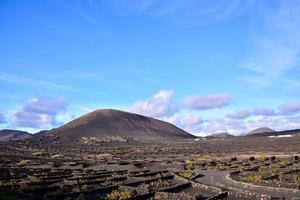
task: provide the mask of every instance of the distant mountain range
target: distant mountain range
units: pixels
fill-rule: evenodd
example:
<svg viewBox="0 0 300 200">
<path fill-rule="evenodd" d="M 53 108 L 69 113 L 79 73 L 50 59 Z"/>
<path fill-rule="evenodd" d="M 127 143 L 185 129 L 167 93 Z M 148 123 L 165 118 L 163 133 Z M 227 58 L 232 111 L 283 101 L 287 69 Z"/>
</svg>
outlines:
<svg viewBox="0 0 300 200">
<path fill-rule="evenodd" d="M 237 138 L 247 138 L 252 137 L 250 138 L 257 137 L 263 137 L 276 136 L 293 135 L 291 136 L 299 135 L 300 137 L 300 129 L 287 130 L 283 131 L 276 131 L 267 127 L 263 127 L 250 131 L 249 133 L 236 136 L 230 134 L 226 132 L 214 134 L 204 137 L 207 139 L 227 139 L 236 137 Z"/>
<path fill-rule="evenodd" d="M 34 134 L 30 134 L 24 131 L 4 129 L 5 130 L 0 130 L 0 141 L 21 140 L 31 138 L 35 140 L 44 139 L 52 142 L 53 140 L 58 141 L 63 141 L 67 142 L 72 141 L 80 141 L 89 142 L 90 140 L 111 141 L 163 141 L 174 141 L 184 139 L 195 139 L 196 137 L 170 123 L 137 114 L 111 109 L 101 109 L 89 113 L 70 122 L 60 127 L 50 130 L 44 130 Z M 238 138 L 243 137 L 263 137 L 283 135 L 289 134 L 294 135 L 300 135 L 300 129 L 283 131 L 275 131 L 267 127 L 262 127 L 249 132 L 244 135 L 238 136 Z M 225 132 L 207 136 L 206 139 L 228 139 L 237 137 Z"/>
<path fill-rule="evenodd" d="M 0 141 L 4 141 L 19 140 L 27 139 L 32 137 L 32 135 L 27 132 L 23 131 L 16 130 L 4 129 L 2 130 L 0 130 Z"/>
<path fill-rule="evenodd" d="M 223 133 L 218 133 L 207 136 L 204 138 L 211 139 L 225 139 L 234 137 L 234 135 L 232 135 L 226 132 L 221 132 Z"/>
</svg>

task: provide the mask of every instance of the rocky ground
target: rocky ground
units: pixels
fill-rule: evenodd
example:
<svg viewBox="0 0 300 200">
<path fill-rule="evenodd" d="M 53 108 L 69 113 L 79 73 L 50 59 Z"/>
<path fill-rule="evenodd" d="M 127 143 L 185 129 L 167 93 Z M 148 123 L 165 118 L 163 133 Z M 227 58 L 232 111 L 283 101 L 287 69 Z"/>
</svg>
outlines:
<svg viewBox="0 0 300 200">
<path fill-rule="evenodd" d="M 142 143 L 134 141 L 130 142 L 121 142 L 81 143 L 63 144 L 32 140 L 5 142 L 0 142 L 0 199 L 297 199 L 300 195 L 300 136 L 291 138 L 241 138 L 206 140 L 195 141 L 189 140 L 173 143 Z"/>
</svg>

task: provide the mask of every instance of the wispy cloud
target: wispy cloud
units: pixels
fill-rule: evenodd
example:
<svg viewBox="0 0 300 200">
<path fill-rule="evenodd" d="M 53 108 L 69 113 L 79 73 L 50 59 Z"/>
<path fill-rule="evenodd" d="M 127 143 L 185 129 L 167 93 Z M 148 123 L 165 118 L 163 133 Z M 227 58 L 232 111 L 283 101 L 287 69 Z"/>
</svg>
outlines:
<svg viewBox="0 0 300 200">
<path fill-rule="evenodd" d="M 204 95 L 200 95 L 190 96 L 185 99 L 183 105 L 186 108 L 201 110 L 220 108 L 229 105 L 232 101 L 231 97 L 229 95 L 225 93 L 226 94 L 218 94 Z"/>
<path fill-rule="evenodd" d="M 286 115 L 290 115 L 295 114 L 299 112 L 300 112 L 300 103 L 294 102 L 291 102 L 283 104 L 279 107 L 281 111 L 281 114 Z"/>
<path fill-rule="evenodd" d="M 273 109 L 267 108 L 260 108 L 256 109 L 253 109 L 251 112 L 252 115 L 261 116 L 271 116 L 275 115 L 275 111 Z"/>
<path fill-rule="evenodd" d="M 250 1 L 233 0 L 231 1 L 222 0 L 214 1 L 209 1 L 187 0 L 188 1 L 176 0 L 163 1 L 155 0 L 112 0 L 110 1 L 105 1 L 105 4 L 112 8 L 115 13 L 122 16 L 131 15 L 145 15 L 154 17 L 158 17 L 170 19 L 177 22 L 180 21 L 184 23 L 189 23 L 193 21 L 192 23 L 199 23 L 203 22 L 203 18 L 208 18 L 212 20 L 221 20 L 228 17 L 239 14 L 245 11 L 247 7 L 251 5 Z"/>
<path fill-rule="evenodd" d="M 4 116 L 1 112 L 0 115 L 0 125 L 2 123 L 6 123 L 6 121 Z"/>
<path fill-rule="evenodd" d="M 250 112 L 246 110 L 241 110 L 243 111 L 236 111 L 232 113 L 227 114 L 226 117 L 236 119 L 244 119 L 250 116 Z"/>
<path fill-rule="evenodd" d="M 275 82 L 281 82 L 287 84 L 294 82 L 286 77 L 286 73 L 293 68 L 297 66 L 296 62 L 299 56 L 300 50 L 300 43 L 299 39 L 300 35 L 300 14 L 299 10 L 300 6 L 300 1 L 278 1 L 272 2 L 260 3 L 261 11 L 260 13 L 257 9 L 257 20 L 256 24 L 260 26 L 253 26 L 253 40 L 250 46 L 251 49 L 243 61 L 238 65 L 255 73 L 253 76 L 247 76 L 241 77 L 239 79 L 259 88 L 266 88 L 270 86 Z M 261 26 L 262 28 L 257 28 Z"/>
<path fill-rule="evenodd" d="M 98 23 L 98 20 L 90 15 L 86 8 L 91 9 L 93 5 L 93 2 L 91 1 L 72 1 L 66 2 L 68 1 L 62 1 L 64 6 L 72 12 L 83 19 L 93 23 Z"/>
<path fill-rule="evenodd" d="M 21 76 L 14 75 L 12 74 L 0 73 L 0 81 L 3 81 L 21 85 L 25 85 L 35 87 L 44 87 L 44 88 L 60 90 L 76 91 L 77 90 L 73 88 L 68 86 L 58 84 L 51 82 L 40 80 L 29 78 Z"/>
<path fill-rule="evenodd" d="M 236 119 L 245 119 L 251 116 L 273 116 L 277 114 L 273 109 L 267 108 L 256 108 L 258 109 L 248 110 L 238 110 L 234 112 L 230 113 L 226 115 L 227 118 Z"/>
</svg>

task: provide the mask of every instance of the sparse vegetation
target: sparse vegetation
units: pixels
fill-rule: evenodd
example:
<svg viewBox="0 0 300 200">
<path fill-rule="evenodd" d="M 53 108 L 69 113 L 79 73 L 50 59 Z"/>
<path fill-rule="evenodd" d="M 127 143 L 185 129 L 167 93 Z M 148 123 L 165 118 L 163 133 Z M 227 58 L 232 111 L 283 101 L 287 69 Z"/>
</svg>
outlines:
<svg viewBox="0 0 300 200">
<path fill-rule="evenodd" d="M 260 174 L 252 174 L 254 175 L 242 176 L 241 175 L 240 180 L 247 182 L 251 182 L 258 181 L 262 179 L 262 175 Z"/>
<path fill-rule="evenodd" d="M 214 160 L 210 157 L 208 156 L 199 156 L 197 159 L 197 160 L 202 161 L 210 162 Z"/>
<path fill-rule="evenodd" d="M 192 161 L 188 160 L 185 161 L 185 166 L 187 170 L 194 170 L 194 165 Z"/>
<path fill-rule="evenodd" d="M 16 164 L 19 166 L 24 166 L 31 163 L 31 161 L 29 160 L 22 160 L 18 163 Z"/>
<path fill-rule="evenodd" d="M 258 160 L 262 162 L 267 160 L 267 157 L 263 156 L 258 156 L 257 159 Z"/>
<path fill-rule="evenodd" d="M 185 179 L 190 179 L 193 175 L 193 173 L 189 171 L 186 171 L 182 172 L 177 173 L 182 177 L 187 178 Z"/>
<path fill-rule="evenodd" d="M 224 166 L 218 166 L 218 170 L 222 171 L 226 170 L 226 167 Z"/>
<path fill-rule="evenodd" d="M 279 167 L 287 166 L 290 162 L 286 161 L 285 161 L 281 161 L 274 164 Z"/>
<path fill-rule="evenodd" d="M 134 196 L 134 192 L 130 190 L 121 190 L 123 191 L 118 190 L 114 190 L 114 191 L 108 194 L 106 198 L 108 200 L 125 200 L 129 199 Z"/>
<path fill-rule="evenodd" d="M 159 188 L 169 186 L 169 183 L 167 181 L 160 179 L 156 180 L 158 181 L 153 181 L 149 183 L 144 183 L 139 186 L 144 189 L 148 189 Z"/>
</svg>

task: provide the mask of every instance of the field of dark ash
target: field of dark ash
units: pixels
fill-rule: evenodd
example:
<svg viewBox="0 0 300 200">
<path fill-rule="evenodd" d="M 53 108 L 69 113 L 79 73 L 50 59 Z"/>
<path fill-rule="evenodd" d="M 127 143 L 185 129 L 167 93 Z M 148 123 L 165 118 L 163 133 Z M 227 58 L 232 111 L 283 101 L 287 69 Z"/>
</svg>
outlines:
<svg viewBox="0 0 300 200">
<path fill-rule="evenodd" d="M 165 143 L 151 142 L 147 143 L 133 142 L 105 142 L 95 143 L 87 138 L 82 142 L 66 144 L 60 143 L 48 143 L 40 140 L 23 140 L 0 143 L 0 199 L 93 199 L 105 199 L 109 200 L 118 199 L 263 199 L 300 199 L 300 136 L 290 138 L 246 138 L 216 139 L 196 141 L 190 140 L 183 140 L 179 142 Z"/>
</svg>

